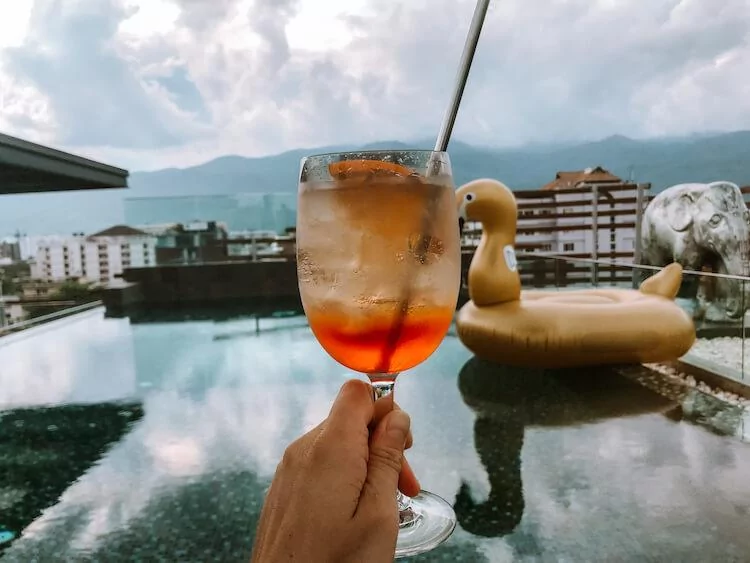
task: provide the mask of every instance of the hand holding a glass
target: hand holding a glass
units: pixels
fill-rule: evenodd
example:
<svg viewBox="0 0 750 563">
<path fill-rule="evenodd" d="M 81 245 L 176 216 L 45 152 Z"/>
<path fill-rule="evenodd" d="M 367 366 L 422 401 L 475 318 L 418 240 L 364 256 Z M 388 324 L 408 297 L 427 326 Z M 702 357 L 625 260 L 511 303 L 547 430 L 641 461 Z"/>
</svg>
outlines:
<svg viewBox="0 0 750 563">
<path fill-rule="evenodd" d="M 272 563 L 283 561 L 305 561 L 311 563 L 337 561 L 366 561 L 375 563 L 393 561 L 399 522 L 398 511 L 394 498 L 398 487 L 407 494 L 417 494 L 419 485 L 409 467 L 403 464 L 403 452 L 411 443 L 410 420 L 407 414 L 398 409 L 380 413 L 374 402 L 369 385 L 356 379 L 344 384 L 326 420 L 289 446 L 278 468 L 265 502 L 257 532 L 252 561 L 256 563 Z"/>
</svg>

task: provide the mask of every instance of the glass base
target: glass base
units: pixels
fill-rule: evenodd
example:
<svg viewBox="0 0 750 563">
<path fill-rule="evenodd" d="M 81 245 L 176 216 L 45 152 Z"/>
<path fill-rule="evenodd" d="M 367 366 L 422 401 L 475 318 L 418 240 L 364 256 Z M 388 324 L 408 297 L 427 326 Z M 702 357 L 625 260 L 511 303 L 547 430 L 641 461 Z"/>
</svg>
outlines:
<svg viewBox="0 0 750 563">
<path fill-rule="evenodd" d="M 404 498 L 405 503 L 400 512 L 400 526 L 398 535 L 395 555 L 396 559 L 419 554 L 432 550 L 450 537 L 456 525 L 456 517 L 453 509 L 450 504 L 440 497 L 427 491 L 421 491 L 416 497 Z"/>
</svg>

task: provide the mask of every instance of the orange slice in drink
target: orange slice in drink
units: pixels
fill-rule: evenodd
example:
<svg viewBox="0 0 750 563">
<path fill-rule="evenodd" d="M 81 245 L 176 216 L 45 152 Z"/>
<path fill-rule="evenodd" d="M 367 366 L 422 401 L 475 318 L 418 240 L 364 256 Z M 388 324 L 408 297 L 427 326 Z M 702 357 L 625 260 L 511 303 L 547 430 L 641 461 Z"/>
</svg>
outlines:
<svg viewBox="0 0 750 563">
<path fill-rule="evenodd" d="M 413 171 L 405 166 L 390 162 L 378 160 L 348 160 L 346 161 L 336 162 L 329 164 L 329 172 L 333 178 L 340 180 L 361 176 L 372 176 L 376 175 L 408 177 L 414 175 Z"/>
</svg>

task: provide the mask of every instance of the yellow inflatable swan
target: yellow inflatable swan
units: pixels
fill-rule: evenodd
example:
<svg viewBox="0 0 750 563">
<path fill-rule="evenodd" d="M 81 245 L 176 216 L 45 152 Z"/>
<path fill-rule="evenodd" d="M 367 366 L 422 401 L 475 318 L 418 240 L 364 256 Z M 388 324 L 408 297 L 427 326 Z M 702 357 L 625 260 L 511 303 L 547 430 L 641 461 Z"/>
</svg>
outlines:
<svg viewBox="0 0 750 563">
<path fill-rule="evenodd" d="M 509 365 L 557 368 L 591 365 L 658 362 L 676 359 L 688 352 L 695 339 L 695 329 L 691 317 L 673 302 L 681 283 L 682 267 L 675 262 L 641 284 L 640 290 L 618 289 L 598 289 L 571 291 L 522 291 L 514 250 L 517 222 L 517 205 L 512 192 L 502 183 L 492 180 L 476 180 L 458 188 L 456 195 L 460 215 L 465 220 L 482 222 L 482 238 L 470 265 L 468 280 L 470 300 L 458 313 L 456 322 L 459 336 L 464 345 L 479 357 Z"/>
</svg>

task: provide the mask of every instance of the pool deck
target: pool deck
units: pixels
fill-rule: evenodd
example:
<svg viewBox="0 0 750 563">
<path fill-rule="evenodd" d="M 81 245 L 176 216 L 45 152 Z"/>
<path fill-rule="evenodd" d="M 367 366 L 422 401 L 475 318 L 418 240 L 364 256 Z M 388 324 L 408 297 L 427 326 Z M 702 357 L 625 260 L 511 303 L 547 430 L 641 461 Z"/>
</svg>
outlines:
<svg viewBox="0 0 750 563">
<path fill-rule="evenodd" d="M 265 319 L 258 333 L 253 318 L 200 315 L 192 320 L 105 318 L 102 308 L 0 339 L 0 527 L 18 537 L 4 546 L 2 561 L 247 561 L 263 495 L 286 444 L 324 417 L 341 383 L 353 375 L 326 356 L 300 318 Z M 640 366 L 571 370 L 526 370 L 490 364 L 474 357 L 451 335 L 428 361 L 400 377 L 396 391 L 399 403 L 412 415 L 415 444 L 408 457 L 425 487 L 454 503 L 460 526 L 445 545 L 413 561 L 746 561 L 750 538 L 746 532 L 750 503 L 750 417 L 744 409 L 661 378 Z"/>
</svg>

